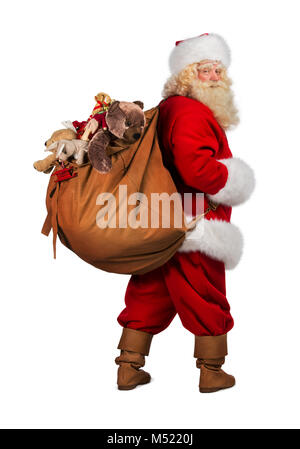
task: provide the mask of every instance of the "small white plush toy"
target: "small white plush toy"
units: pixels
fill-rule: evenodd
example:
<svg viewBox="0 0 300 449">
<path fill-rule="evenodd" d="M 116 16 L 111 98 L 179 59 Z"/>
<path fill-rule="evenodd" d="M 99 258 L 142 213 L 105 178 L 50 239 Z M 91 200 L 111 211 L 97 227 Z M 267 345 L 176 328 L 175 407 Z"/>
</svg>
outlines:
<svg viewBox="0 0 300 449">
<path fill-rule="evenodd" d="M 48 149 L 50 151 L 56 150 L 56 158 L 61 161 L 65 161 L 72 157 L 73 157 L 78 165 L 82 165 L 84 161 L 85 154 L 87 153 L 88 145 L 89 142 L 78 139 L 69 140 L 63 139 L 50 145 Z"/>
</svg>

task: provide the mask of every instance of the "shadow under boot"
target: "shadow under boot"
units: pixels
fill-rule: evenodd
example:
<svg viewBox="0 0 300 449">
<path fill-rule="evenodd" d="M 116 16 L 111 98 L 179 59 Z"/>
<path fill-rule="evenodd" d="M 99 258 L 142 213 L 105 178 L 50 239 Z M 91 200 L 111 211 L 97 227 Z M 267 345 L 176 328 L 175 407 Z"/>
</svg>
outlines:
<svg viewBox="0 0 300 449">
<path fill-rule="evenodd" d="M 140 368 L 145 365 L 145 355 L 149 354 L 150 347 L 153 335 L 148 333 L 127 328 L 123 328 L 123 332 L 118 347 L 121 351 L 120 356 L 115 359 L 115 363 L 119 365 L 117 382 L 119 390 L 130 390 L 135 388 L 136 386 L 145 384 L 150 382 L 151 378 L 150 374 Z"/>
<path fill-rule="evenodd" d="M 202 393 L 206 393 L 215 392 L 220 390 L 229 388 L 235 385 L 235 378 L 222 370 L 221 367 L 224 364 L 227 353 L 227 334 L 217 336 L 195 336 L 195 348 L 194 357 L 197 357 L 196 364 L 197 368 L 200 368 L 200 376 L 199 391 Z"/>
</svg>

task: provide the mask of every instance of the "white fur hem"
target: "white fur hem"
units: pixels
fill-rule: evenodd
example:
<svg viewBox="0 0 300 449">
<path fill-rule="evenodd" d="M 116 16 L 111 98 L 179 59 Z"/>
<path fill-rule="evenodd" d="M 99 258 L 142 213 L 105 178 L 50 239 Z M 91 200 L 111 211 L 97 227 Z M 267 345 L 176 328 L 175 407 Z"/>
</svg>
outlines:
<svg viewBox="0 0 300 449">
<path fill-rule="evenodd" d="M 228 168 L 228 177 L 226 185 L 217 193 L 213 195 L 206 195 L 214 202 L 230 206 L 235 206 L 243 203 L 248 200 L 254 190 L 255 184 L 254 171 L 245 162 L 238 158 L 230 158 L 218 160 Z"/>
<path fill-rule="evenodd" d="M 199 251 L 214 259 L 224 262 L 226 269 L 233 269 L 238 263 L 241 257 L 243 248 L 243 238 L 239 229 L 234 225 L 228 222 L 221 220 L 212 220 L 202 219 L 197 224 L 195 229 L 187 232 L 185 240 L 178 251 L 181 252 L 188 252 Z"/>
</svg>

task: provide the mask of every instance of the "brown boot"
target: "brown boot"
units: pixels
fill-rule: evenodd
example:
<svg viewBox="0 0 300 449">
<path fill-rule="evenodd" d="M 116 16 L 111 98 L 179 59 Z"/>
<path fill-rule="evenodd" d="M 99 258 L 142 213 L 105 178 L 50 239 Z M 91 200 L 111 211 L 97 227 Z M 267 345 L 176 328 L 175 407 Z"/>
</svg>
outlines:
<svg viewBox="0 0 300 449">
<path fill-rule="evenodd" d="M 196 364 L 197 368 L 201 368 L 199 388 L 200 392 L 205 393 L 214 392 L 231 387 L 235 385 L 235 378 L 222 370 L 221 367 L 224 364 L 227 353 L 227 334 L 217 336 L 195 336 L 195 346 L 194 357 L 197 357 Z"/>
<path fill-rule="evenodd" d="M 118 347 L 121 351 L 121 355 L 114 360 L 119 365 L 117 382 L 119 390 L 130 390 L 135 388 L 136 386 L 145 384 L 150 382 L 151 378 L 150 374 L 139 368 L 144 366 L 145 362 L 145 358 L 144 356 L 149 354 L 150 347 L 153 335 L 148 333 L 128 328 L 123 328 L 123 332 Z"/>
</svg>

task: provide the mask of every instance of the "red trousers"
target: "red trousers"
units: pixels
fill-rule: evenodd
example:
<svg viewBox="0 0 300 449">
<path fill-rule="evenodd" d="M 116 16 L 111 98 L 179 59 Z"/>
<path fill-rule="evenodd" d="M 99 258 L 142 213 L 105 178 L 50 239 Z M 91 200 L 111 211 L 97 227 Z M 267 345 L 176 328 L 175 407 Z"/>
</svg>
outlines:
<svg viewBox="0 0 300 449">
<path fill-rule="evenodd" d="M 177 252 L 166 264 L 148 273 L 141 275 L 134 275 L 130 278 L 125 297 L 125 308 L 118 317 L 118 321 L 121 326 L 154 334 L 161 332 L 169 325 L 177 313 L 184 327 L 195 335 L 202 336 L 213 336 L 225 334 L 233 327 L 233 320 L 230 313 L 230 307 L 226 298 L 225 277 L 225 271 L 224 264 L 198 252 L 187 253 Z"/>
</svg>

